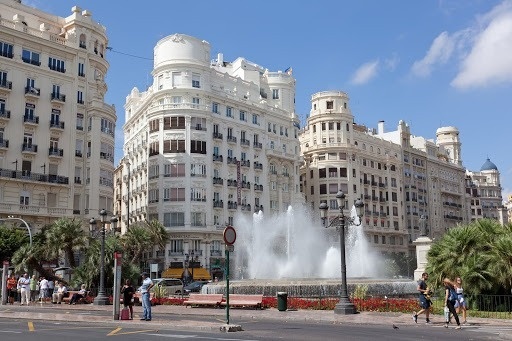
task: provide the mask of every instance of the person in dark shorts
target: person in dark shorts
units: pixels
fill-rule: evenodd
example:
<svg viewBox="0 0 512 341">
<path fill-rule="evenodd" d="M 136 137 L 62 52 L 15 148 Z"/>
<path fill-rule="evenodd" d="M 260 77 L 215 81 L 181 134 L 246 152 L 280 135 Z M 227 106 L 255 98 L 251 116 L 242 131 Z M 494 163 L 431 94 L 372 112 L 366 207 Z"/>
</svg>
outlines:
<svg viewBox="0 0 512 341">
<path fill-rule="evenodd" d="M 135 291 L 135 290 L 132 285 L 131 287 L 131 282 L 128 278 L 127 280 L 126 278 L 124 286 L 121 288 L 121 292 L 123 295 L 123 302 L 124 308 L 129 308 L 130 312 L 130 316 L 132 320 L 133 318 L 133 298 Z"/>
<path fill-rule="evenodd" d="M 425 313 L 426 319 L 426 323 L 430 325 L 430 320 L 429 318 L 431 306 L 432 304 L 430 299 L 431 291 L 428 287 L 426 282 L 428 279 L 428 273 L 423 273 L 421 278 L 418 282 L 417 289 L 419 293 L 419 301 L 421 310 L 413 314 L 413 319 L 417 324 L 418 315 Z"/>
</svg>

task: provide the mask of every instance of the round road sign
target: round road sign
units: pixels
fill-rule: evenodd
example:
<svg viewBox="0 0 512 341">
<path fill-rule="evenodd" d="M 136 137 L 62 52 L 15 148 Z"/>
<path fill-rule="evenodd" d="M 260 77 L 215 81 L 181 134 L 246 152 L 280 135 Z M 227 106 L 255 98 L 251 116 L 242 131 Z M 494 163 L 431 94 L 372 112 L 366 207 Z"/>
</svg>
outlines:
<svg viewBox="0 0 512 341">
<path fill-rule="evenodd" d="M 233 226 L 229 225 L 224 229 L 223 236 L 224 242 L 228 245 L 232 245 L 235 243 L 236 239 L 236 232 Z"/>
</svg>

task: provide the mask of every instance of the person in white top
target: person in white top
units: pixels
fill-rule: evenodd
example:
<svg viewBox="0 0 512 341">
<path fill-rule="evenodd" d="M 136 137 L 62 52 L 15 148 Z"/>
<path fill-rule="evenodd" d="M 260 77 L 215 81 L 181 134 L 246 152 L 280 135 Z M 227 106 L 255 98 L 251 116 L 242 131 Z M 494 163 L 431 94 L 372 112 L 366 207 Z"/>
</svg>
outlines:
<svg viewBox="0 0 512 341">
<path fill-rule="evenodd" d="M 62 282 L 58 282 L 57 289 L 57 291 L 56 292 L 52 294 L 52 303 L 55 304 L 61 304 L 63 298 L 67 292 L 67 288 L 66 287 Z"/>
<path fill-rule="evenodd" d="M 49 294 L 48 280 L 44 277 L 41 277 L 40 286 L 40 299 L 41 303 L 46 303 L 47 299 L 50 297 Z"/>
<path fill-rule="evenodd" d="M 21 305 L 25 305 L 23 304 L 29 305 L 30 297 L 30 279 L 27 273 L 25 273 L 18 281 L 18 287 L 20 288 L 21 298 Z"/>
<path fill-rule="evenodd" d="M 454 286 L 457 294 L 457 300 L 455 304 L 456 312 L 459 313 L 462 309 L 463 322 L 461 323 L 465 324 L 467 323 L 466 319 L 467 315 L 467 303 L 464 296 L 464 291 L 462 285 L 462 280 L 460 277 L 456 277 L 456 282 Z"/>
</svg>

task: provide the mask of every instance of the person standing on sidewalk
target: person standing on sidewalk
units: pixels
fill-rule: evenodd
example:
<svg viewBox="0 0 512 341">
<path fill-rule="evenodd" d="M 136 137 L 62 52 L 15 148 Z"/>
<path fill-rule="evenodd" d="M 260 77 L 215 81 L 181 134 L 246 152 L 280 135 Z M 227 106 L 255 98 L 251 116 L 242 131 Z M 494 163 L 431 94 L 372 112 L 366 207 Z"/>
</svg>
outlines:
<svg viewBox="0 0 512 341">
<path fill-rule="evenodd" d="M 7 280 L 6 283 L 6 287 L 8 295 L 8 300 L 9 304 L 13 304 L 16 298 L 17 294 L 17 282 L 13 271 L 10 276 Z"/>
<path fill-rule="evenodd" d="M 142 301 L 143 312 L 143 316 L 140 320 L 151 321 L 152 318 L 151 313 L 150 290 L 154 285 L 152 281 L 148 276 L 149 275 L 145 272 L 144 271 L 141 275 L 143 280 L 140 289 Z"/>
<path fill-rule="evenodd" d="M 50 295 L 48 284 L 49 283 L 47 279 L 43 276 L 42 276 L 39 284 L 40 286 L 40 295 L 39 295 L 41 304 L 42 303 L 46 303 L 47 299 L 51 296 Z"/>
<path fill-rule="evenodd" d="M 36 300 L 38 293 L 38 282 L 36 278 L 36 277 L 35 273 L 31 278 L 29 288 L 30 286 L 30 301 L 32 302 L 36 302 Z"/>
<path fill-rule="evenodd" d="M 121 293 L 123 294 L 123 302 L 124 308 L 128 308 L 130 312 L 131 319 L 133 319 L 133 301 L 135 290 L 131 284 L 131 283 L 130 279 L 126 279 L 124 285 L 121 289 Z"/>
<path fill-rule="evenodd" d="M 457 294 L 453 283 L 451 279 L 445 278 L 443 282 L 445 286 L 445 307 L 447 307 L 449 311 L 453 316 L 454 317 L 457 324 L 457 327 L 454 329 L 461 329 L 459 318 L 454 306 L 457 300 Z M 444 327 L 448 328 L 449 319 L 446 319 Z"/>
<path fill-rule="evenodd" d="M 20 277 L 18 281 L 18 285 L 20 289 L 21 298 L 21 305 L 25 305 L 23 304 L 29 305 L 30 299 L 30 279 L 27 272 L 24 275 Z"/>
<path fill-rule="evenodd" d="M 430 319 L 429 319 L 431 304 L 430 296 L 432 291 L 428 288 L 426 281 L 428 280 L 428 273 L 422 273 L 422 278 L 418 282 L 417 289 L 419 293 L 419 301 L 421 310 L 413 314 L 413 319 L 417 324 L 418 315 L 425 313 L 426 319 L 426 323 L 430 325 Z"/>
</svg>

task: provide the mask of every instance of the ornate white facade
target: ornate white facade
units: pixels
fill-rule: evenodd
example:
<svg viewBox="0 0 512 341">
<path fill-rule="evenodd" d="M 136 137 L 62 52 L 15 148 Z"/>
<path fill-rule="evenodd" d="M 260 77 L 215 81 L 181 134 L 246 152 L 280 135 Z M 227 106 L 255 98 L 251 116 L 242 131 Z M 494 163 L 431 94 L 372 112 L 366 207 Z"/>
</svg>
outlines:
<svg viewBox="0 0 512 341">
<path fill-rule="evenodd" d="M 65 18 L 52 15 L 11 0 L 0 0 L 0 217 L 11 215 L 23 218 L 34 228 L 39 228 L 61 217 L 79 218 L 86 222 L 92 217 L 98 217 L 98 209 L 113 210 L 114 136 L 116 116 L 114 107 L 103 102 L 107 87 L 104 81 L 109 65 L 105 58 L 105 51 L 108 41 L 105 28 L 93 20 L 90 12 L 73 6 L 71 15 Z"/>
<path fill-rule="evenodd" d="M 295 82 L 291 70 L 272 72 L 242 58 L 227 63 L 221 54 L 211 61 L 209 43 L 187 35 L 175 34 L 159 40 L 154 49 L 153 83 L 144 93 L 135 88 L 126 98 L 124 132 L 125 136 L 124 157 L 119 169 L 119 201 L 117 205 L 121 211 L 122 229 L 137 221 L 158 219 L 170 232 L 172 240 L 166 249 L 147 257 L 160 264 L 159 272 L 165 267 L 179 267 L 185 256 L 193 251 L 197 262 L 209 269 L 224 257 L 222 233 L 226 225 L 232 224 L 236 214 L 251 214 L 262 209 L 266 215 L 285 211 L 289 205 L 301 200 L 299 188 L 299 153 L 298 134 L 299 120 L 295 112 Z"/>
</svg>

